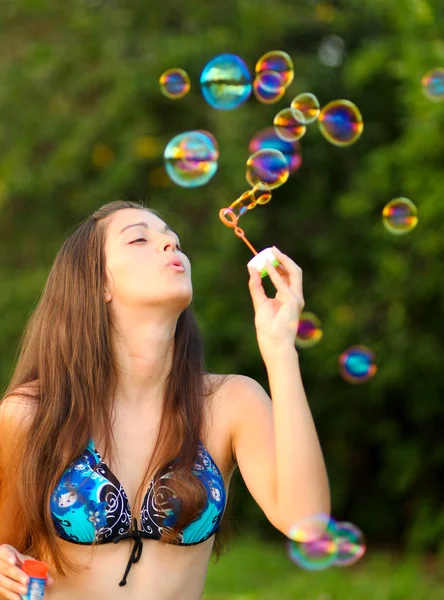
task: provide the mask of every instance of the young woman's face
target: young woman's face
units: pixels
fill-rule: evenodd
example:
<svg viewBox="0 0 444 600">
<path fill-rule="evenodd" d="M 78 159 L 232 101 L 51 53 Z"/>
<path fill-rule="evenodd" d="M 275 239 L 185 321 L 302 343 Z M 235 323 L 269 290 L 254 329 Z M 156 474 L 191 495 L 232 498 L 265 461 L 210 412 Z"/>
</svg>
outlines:
<svg viewBox="0 0 444 600">
<path fill-rule="evenodd" d="M 105 288 L 106 301 L 115 303 L 122 306 L 138 308 L 157 305 L 168 306 L 180 313 L 189 305 L 192 299 L 191 268 L 190 261 L 181 251 L 179 237 L 160 218 L 150 212 L 138 209 L 129 208 L 115 212 L 108 223 L 105 246 L 107 280 Z M 171 261 L 177 262 L 179 266 L 171 265 Z"/>
</svg>

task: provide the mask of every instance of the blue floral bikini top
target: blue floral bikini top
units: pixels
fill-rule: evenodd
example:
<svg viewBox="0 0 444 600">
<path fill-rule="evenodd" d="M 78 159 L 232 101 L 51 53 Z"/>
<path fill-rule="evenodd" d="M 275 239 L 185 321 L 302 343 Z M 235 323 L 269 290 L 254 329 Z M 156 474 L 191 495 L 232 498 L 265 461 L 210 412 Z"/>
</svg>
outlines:
<svg viewBox="0 0 444 600">
<path fill-rule="evenodd" d="M 91 439 L 83 454 L 72 461 L 61 478 L 51 497 L 50 506 L 53 521 L 60 538 L 72 543 L 90 545 L 95 541 L 99 543 L 118 542 L 123 539 L 133 538 L 135 542 L 125 573 L 119 585 L 124 586 L 132 564 L 139 561 L 143 548 L 142 538 L 160 540 L 162 528 L 174 525 L 180 505 L 180 500 L 176 498 L 168 498 L 169 488 L 167 484 L 175 461 L 171 462 L 160 476 L 162 490 L 170 502 L 175 502 L 174 509 L 164 507 L 154 498 L 153 479 L 150 483 L 142 504 L 140 519 L 141 527 L 139 531 L 136 517 L 132 518 L 129 502 L 126 494 L 121 484 L 103 461 Z M 200 442 L 193 472 L 205 486 L 207 493 L 207 502 L 199 517 L 189 524 L 177 537 L 173 543 L 181 545 L 191 545 L 202 543 L 218 531 L 226 505 L 226 492 L 223 478 L 218 467 L 202 443 Z"/>
</svg>

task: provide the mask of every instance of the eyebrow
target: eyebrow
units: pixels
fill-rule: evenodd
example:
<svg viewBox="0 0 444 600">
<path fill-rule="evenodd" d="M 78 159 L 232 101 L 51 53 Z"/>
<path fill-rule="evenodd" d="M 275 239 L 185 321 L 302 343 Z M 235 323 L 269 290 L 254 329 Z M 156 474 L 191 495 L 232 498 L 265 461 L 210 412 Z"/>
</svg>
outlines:
<svg viewBox="0 0 444 600">
<path fill-rule="evenodd" d="M 148 223 L 144 222 L 138 222 L 140 223 L 136 223 L 125 226 L 120 232 L 118 237 L 127 229 L 131 227 L 141 226 L 145 228 L 145 229 L 149 229 Z M 180 239 L 178 234 L 167 225 L 166 224 L 161 232 L 161 233 L 165 233 L 168 231 L 172 232 L 174 234 Z"/>
</svg>

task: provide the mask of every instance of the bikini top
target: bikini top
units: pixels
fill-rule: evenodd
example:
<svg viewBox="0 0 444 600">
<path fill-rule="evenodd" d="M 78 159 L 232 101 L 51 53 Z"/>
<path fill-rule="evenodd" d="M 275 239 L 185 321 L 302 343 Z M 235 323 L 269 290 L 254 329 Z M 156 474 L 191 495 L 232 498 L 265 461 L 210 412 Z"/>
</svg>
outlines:
<svg viewBox="0 0 444 600">
<path fill-rule="evenodd" d="M 168 478 L 172 477 L 171 471 L 177 459 L 170 462 L 160 476 L 161 485 L 157 500 L 154 496 L 154 479 L 150 483 L 143 501 L 140 516 L 141 529 L 139 531 L 137 518 L 132 515 L 127 495 L 121 484 L 103 461 L 92 439 L 82 454 L 70 463 L 51 496 L 50 509 L 58 537 L 71 543 L 89 545 L 95 541 L 99 543 L 117 543 L 123 539 L 133 538 L 135 543 L 120 586 L 125 585 L 127 576 L 133 563 L 139 562 L 143 548 L 142 538 L 160 540 L 163 527 L 172 527 L 176 521 L 181 502 L 172 492 L 168 485 Z M 189 524 L 171 543 L 182 545 L 195 545 L 206 540 L 218 531 L 226 506 L 226 490 L 221 472 L 203 444 L 199 442 L 197 458 L 193 472 L 203 484 L 207 492 L 207 501 L 199 517 Z M 163 496 L 168 501 L 170 508 L 162 505 Z"/>
</svg>

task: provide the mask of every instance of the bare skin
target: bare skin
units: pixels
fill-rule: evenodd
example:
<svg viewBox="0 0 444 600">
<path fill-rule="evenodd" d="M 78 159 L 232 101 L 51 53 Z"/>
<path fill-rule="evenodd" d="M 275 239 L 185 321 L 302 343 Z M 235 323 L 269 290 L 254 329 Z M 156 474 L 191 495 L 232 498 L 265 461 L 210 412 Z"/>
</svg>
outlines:
<svg viewBox="0 0 444 600">
<path fill-rule="evenodd" d="M 65 579 L 56 578 L 54 585 L 48 587 L 44 597 L 50 600 L 81 600 L 85 598 L 115 600 L 123 598 L 134 600 L 197 600 L 201 598 L 214 540 L 214 535 L 204 543 L 188 547 L 162 544 L 154 540 L 143 540 L 144 547 L 140 561 L 132 566 L 126 585 L 121 588 L 118 584 L 123 575 L 134 541 L 125 539 L 116 544 L 106 544 L 95 548 L 92 556 L 90 547 L 73 544 L 60 540 L 60 546 L 70 559 L 89 567 L 84 573 L 72 575 Z M 114 468 L 114 472 L 128 494 L 130 505 L 134 506 L 135 494 L 142 478 L 149 453 L 153 451 L 155 429 L 144 426 L 150 419 L 141 418 L 140 414 L 119 414 L 114 432 L 118 450 L 119 468 Z M 216 395 L 210 402 L 212 417 L 207 437 L 202 440 L 222 473 L 227 491 L 236 465 L 232 458 L 229 427 Z M 102 456 L 100 444 L 96 443 L 98 451 Z"/>
<path fill-rule="evenodd" d="M 272 525 L 286 536 L 293 525 L 312 515 L 330 512 L 328 480 L 320 446 L 303 387 L 294 343 L 295 327 L 303 303 L 301 270 L 290 258 L 277 251 L 280 262 L 285 264 L 286 275 L 280 275 L 271 263 L 266 265 L 277 291 L 275 299 L 266 298 L 258 272 L 250 274 L 249 284 L 255 310 L 255 323 L 259 345 L 269 378 L 273 401 L 257 382 L 247 377 L 237 376 L 226 382 L 207 403 L 209 422 L 207 433 L 201 432 L 201 438 L 222 473 L 227 491 L 234 471 L 237 465 L 248 489 Z M 140 506 L 134 506 L 134 499 L 155 442 L 165 379 L 170 371 L 177 318 L 192 300 L 191 264 L 181 250 L 178 238 L 161 219 L 145 211 L 126 209 L 118 212 L 108 228 L 105 247 L 107 267 L 107 279 L 104 291 L 110 314 L 119 331 L 114 346 L 119 375 L 115 406 L 117 417 L 113 431 L 117 446 L 118 464 L 110 467 L 127 492 L 134 515 L 140 513 Z M 163 546 L 153 540 L 145 540 L 141 560 L 132 566 L 126 587 L 119 587 L 134 542 L 130 540 L 96 547 L 91 557 L 91 547 L 59 542 L 70 558 L 88 566 L 88 571 L 63 579 L 59 577 L 47 589 L 46 597 L 52 600 L 114 599 L 126 597 L 136 600 L 197 600 L 201 598 L 214 537 L 202 543 L 191 547 L 169 545 Z M 8 569 L 0 570 L 5 576 L 19 581 L 19 574 Z M 99 435 L 93 438 L 99 452 L 106 462 Z M 174 267 L 169 261 L 179 259 L 182 264 Z M 0 576 L 0 586 L 11 583 Z M 131 227 L 143 218 L 144 226 Z M 8 596 L 8 600 L 20 600 L 13 594 Z M 0 546 L 0 556 L 9 551 Z"/>
</svg>

